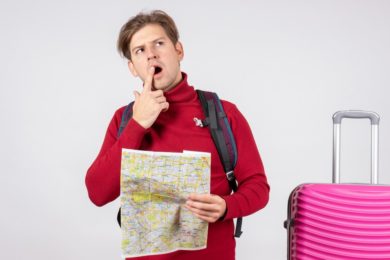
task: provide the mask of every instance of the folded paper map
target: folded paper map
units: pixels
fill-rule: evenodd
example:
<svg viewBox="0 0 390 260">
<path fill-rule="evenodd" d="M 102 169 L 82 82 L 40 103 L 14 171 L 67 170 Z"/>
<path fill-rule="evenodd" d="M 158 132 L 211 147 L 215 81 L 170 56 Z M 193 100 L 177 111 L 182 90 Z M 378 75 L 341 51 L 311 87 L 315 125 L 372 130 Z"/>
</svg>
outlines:
<svg viewBox="0 0 390 260">
<path fill-rule="evenodd" d="M 123 149 L 121 165 L 121 218 L 122 240 L 122 254 L 124 258 L 168 253 L 178 250 L 196 250 L 206 248 L 207 242 L 208 223 L 195 217 L 184 205 L 190 193 L 210 193 L 210 167 L 211 159 L 209 153 L 191 152 L 177 153 L 155 152 Z"/>
</svg>

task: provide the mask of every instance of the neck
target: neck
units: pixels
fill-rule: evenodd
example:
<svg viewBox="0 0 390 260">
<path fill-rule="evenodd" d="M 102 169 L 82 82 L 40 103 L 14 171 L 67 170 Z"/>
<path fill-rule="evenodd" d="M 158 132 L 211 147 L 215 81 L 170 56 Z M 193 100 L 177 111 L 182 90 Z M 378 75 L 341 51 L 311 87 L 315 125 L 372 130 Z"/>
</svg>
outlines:
<svg viewBox="0 0 390 260">
<path fill-rule="evenodd" d="M 164 92 L 167 92 L 171 90 L 181 83 L 183 79 L 183 76 L 181 72 L 179 72 L 175 80 L 171 85 L 172 86 L 170 86 L 165 89 L 164 88 Z"/>
</svg>

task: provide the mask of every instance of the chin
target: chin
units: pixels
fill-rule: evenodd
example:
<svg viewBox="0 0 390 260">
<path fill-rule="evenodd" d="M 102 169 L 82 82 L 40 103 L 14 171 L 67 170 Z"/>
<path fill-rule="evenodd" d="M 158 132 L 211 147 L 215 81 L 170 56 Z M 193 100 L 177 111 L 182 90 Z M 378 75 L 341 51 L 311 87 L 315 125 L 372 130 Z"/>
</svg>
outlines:
<svg viewBox="0 0 390 260">
<path fill-rule="evenodd" d="M 158 83 L 156 84 L 155 82 L 154 87 L 156 89 L 165 91 L 167 89 L 171 89 L 169 88 L 171 87 L 166 84 L 160 83 L 159 85 Z"/>
</svg>

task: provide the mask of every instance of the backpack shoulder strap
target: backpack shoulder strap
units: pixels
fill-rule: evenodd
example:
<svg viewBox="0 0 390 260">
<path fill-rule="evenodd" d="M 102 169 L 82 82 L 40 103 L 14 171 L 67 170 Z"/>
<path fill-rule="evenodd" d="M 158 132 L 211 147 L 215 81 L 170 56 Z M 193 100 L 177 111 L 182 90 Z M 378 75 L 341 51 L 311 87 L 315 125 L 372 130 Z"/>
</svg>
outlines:
<svg viewBox="0 0 390 260">
<path fill-rule="evenodd" d="M 237 150 L 235 140 L 229 123 L 221 102 L 216 93 L 199 90 L 196 90 L 203 109 L 206 119 L 202 121 L 202 125 L 207 125 L 209 129 L 225 171 L 229 184 L 233 191 L 236 192 L 238 187 L 234 174 L 234 170 L 237 160 Z M 235 237 L 239 237 L 242 233 L 241 229 L 242 223 L 242 218 L 237 218 Z"/>
<path fill-rule="evenodd" d="M 128 122 L 131 118 L 133 113 L 133 109 L 134 101 L 130 103 L 129 103 L 125 109 L 122 115 L 120 126 L 119 126 L 117 134 L 117 137 L 118 139 L 124 129 L 127 125 Z"/>
<path fill-rule="evenodd" d="M 124 129 L 127 125 L 133 114 L 133 109 L 134 101 L 130 103 L 129 103 L 125 109 L 122 115 L 121 120 L 117 133 L 117 138 L 119 138 Z M 117 221 L 120 227 L 121 225 L 121 208 L 119 208 L 119 210 L 117 214 Z"/>
<path fill-rule="evenodd" d="M 197 93 L 203 109 L 206 119 L 202 122 L 204 126 L 208 126 L 212 134 L 212 137 L 216 146 L 226 173 L 233 170 L 237 161 L 237 151 L 234 137 L 232 132 L 231 127 L 221 102 L 217 94 L 212 92 L 197 90 Z"/>
</svg>

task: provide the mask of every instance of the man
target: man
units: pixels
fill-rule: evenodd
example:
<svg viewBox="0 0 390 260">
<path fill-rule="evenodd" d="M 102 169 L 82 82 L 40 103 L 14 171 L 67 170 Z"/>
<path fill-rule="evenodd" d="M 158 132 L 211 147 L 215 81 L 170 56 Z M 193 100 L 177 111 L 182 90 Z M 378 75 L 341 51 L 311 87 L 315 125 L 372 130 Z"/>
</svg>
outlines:
<svg viewBox="0 0 390 260">
<path fill-rule="evenodd" d="M 125 107 L 117 109 L 110 123 L 100 152 L 88 171 L 86 177 L 86 183 L 90 198 L 97 206 L 102 206 L 116 199 L 120 193 L 120 178 L 121 152 L 122 148 L 157 151 L 181 152 L 185 150 L 211 152 L 211 194 L 191 194 L 185 205 L 196 217 L 209 222 L 207 249 L 190 251 L 182 250 L 166 254 L 142 257 L 133 259 L 146 259 L 165 260 L 172 259 L 199 260 L 215 259 L 231 260 L 235 259 L 234 218 L 249 215 L 263 208 L 268 203 L 269 188 L 260 156 L 248 123 L 238 110 L 235 105 L 226 101 L 222 102 L 236 140 L 238 158 L 235 173 L 239 186 L 238 191 L 232 194 L 216 149 L 207 127 L 199 127 L 194 123 L 193 118 L 205 118 L 195 90 L 187 82 L 187 75 L 180 70 L 180 63 L 184 56 L 183 46 L 179 41 L 178 31 L 173 20 L 163 11 L 155 11 L 148 13 L 141 13 L 129 20 L 121 29 L 118 41 L 118 49 L 128 60 L 128 66 L 131 73 L 143 81 L 143 92 L 134 92 L 135 100 L 133 110 L 133 115 L 118 139 L 117 133 Z"/>
</svg>

